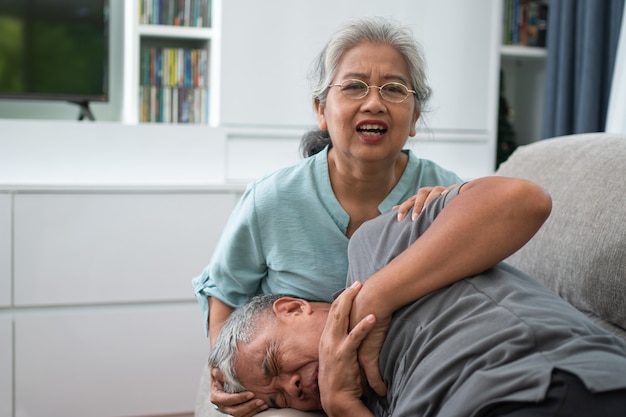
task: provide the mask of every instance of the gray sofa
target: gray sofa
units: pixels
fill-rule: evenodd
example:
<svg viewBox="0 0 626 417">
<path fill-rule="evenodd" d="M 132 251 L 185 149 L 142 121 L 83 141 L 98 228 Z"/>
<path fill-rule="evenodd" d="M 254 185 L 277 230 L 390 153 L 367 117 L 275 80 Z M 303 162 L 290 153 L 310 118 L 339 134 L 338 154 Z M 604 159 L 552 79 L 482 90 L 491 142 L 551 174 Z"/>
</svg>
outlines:
<svg viewBox="0 0 626 417">
<path fill-rule="evenodd" d="M 593 133 L 559 137 L 538 142 L 518 148 L 496 173 L 500 175 L 530 179 L 546 188 L 553 198 L 553 210 L 547 221 L 530 242 L 509 258 L 507 262 L 534 277 L 591 318 L 599 325 L 609 330 L 626 340 L 626 135 L 602 133 Z"/>
<path fill-rule="evenodd" d="M 626 136 L 601 133 L 567 136 L 545 140 L 518 148 L 508 160 L 500 166 L 496 174 L 529 179 L 545 187 L 553 198 L 553 210 L 545 224 L 529 243 L 506 261 L 537 279 L 587 315 L 600 325 L 626 340 Z M 200 417 L 215 416 L 215 412 L 207 401 L 209 390 L 208 372 L 204 371 L 199 389 L 196 415 Z M 298 413 L 293 410 L 271 410 L 258 416 L 309 416 L 321 414 Z"/>
</svg>

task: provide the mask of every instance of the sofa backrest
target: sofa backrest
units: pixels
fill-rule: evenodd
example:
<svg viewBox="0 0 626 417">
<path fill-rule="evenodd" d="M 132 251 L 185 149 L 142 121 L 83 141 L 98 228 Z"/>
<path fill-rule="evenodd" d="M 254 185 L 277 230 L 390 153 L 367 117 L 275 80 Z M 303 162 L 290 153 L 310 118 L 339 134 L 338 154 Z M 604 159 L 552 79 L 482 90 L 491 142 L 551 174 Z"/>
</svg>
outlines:
<svg viewBox="0 0 626 417">
<path fill-rule="evenodd" d="M 497 175 L 529 179 L 543 186 L 551 194 L 553 201 L 553 210 L 548 220 L 530 242 L 507 260 L 510 264 L 534 277 L 602 325 L 620 336 L 626 339 L 626 135 L 593 133 L 559 137 L 538 142 L 518 148 L 498 170 Z"/>
</svg>

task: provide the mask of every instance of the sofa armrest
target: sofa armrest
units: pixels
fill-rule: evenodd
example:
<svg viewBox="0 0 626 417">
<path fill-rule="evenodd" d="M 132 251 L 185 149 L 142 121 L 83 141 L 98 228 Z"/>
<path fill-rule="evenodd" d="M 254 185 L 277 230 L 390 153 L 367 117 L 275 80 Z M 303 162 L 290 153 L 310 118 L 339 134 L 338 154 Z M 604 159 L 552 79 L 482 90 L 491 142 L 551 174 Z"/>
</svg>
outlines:
<svg viewBox="0 0 626 417">
<path fill-rule="evenodd" d="M 548 220 L 530 242 L 507 260 L 510 264 L 536 278 L 580 310 L 595 316 L 607 324 L 603 327 L 619 326 L 624 338 L 626 323 L 626 135 L 593 133 L 567 136 L 545 140 L 521 147 L 498 169 L 497 175 L 525 178 L 540 184 L 551 194 L 553 201 L 553 210 Z"/>
</svg>

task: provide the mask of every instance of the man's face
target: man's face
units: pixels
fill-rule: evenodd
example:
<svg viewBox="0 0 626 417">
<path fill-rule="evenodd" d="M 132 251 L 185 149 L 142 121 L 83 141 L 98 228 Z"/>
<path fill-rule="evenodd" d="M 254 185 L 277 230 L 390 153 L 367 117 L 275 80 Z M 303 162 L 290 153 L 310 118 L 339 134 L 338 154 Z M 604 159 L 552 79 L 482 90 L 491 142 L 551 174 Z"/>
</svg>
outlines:
<svg viewBox="0 0 626 417">
<path fill-rule="evenodd" d="M 247 390 L 254 392 L 258 398 L 263 399 L 270 407 L 281 408 L 287 407 L 302 410 L 321 410 L 318 382 L 319 343 L 326 316 L 325 312 L 310 309 L 311 304 L 301 300 L 285 298 L 278 300 L 275 306 L 276 320 L 271 323 L 264 323 L 252 342 L 248 344 L 239 344 L 235 370 L 239 380 Z M 282 300 L 294 300 L 290 304 Z"/>
</svg>

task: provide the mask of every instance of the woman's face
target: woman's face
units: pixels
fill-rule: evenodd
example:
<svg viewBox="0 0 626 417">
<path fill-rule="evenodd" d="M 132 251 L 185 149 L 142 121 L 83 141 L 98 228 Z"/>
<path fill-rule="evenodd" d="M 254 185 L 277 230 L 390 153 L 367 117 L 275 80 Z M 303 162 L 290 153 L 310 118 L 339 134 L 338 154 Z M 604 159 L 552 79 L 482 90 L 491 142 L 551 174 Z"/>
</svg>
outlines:
<svg viewBox="0 0 626 417">
<path fill-rule="evenodd" d="M 415 124 L 420 114 L 416 107 L 413 93 L 401 103 L 394 103 L 383 100 L 377 88 L 371 88 L 366 97 L 356 100 L 345 97 L 339 87 L 330 87 L 325 104 L 316 103 L 319 129 L 330 131 L 334 151 L 362 161 L 373 161 L 388 157 L 395 157 L 402 149 L 408 137 L 416 135 Z M 362 42 L 344 52 L 339 62 L 336 75 L 331 84 L 339 84 L 348 79 L 362 80 L 369 85 L 378 86 L 391 82 L 399 82 L 411 89 L 408 66 L 403 56 L 393 47 L 384 43 Z"/>
</svg>

